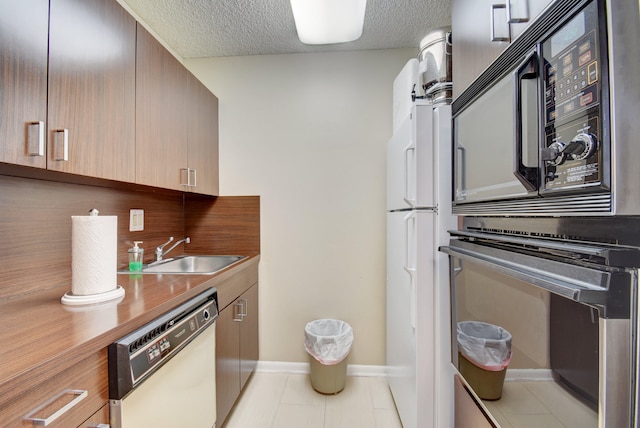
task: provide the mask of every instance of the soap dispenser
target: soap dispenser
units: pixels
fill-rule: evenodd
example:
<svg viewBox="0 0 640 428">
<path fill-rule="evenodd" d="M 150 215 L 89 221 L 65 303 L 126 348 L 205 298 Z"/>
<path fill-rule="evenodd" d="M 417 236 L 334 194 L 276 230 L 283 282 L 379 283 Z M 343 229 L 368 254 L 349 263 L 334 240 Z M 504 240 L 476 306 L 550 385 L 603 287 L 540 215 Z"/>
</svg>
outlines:
<svg viewBox="0 0 640 428">
<path fill-rule="evenodd" d="M 144 249 L 137 246 L 143 242 L 143 241 L 134 241 L 134 246 L 128 250 L 129 266 L 129 271 L 141 271 L 143 266 L 143 259 Z"/>
</svg>

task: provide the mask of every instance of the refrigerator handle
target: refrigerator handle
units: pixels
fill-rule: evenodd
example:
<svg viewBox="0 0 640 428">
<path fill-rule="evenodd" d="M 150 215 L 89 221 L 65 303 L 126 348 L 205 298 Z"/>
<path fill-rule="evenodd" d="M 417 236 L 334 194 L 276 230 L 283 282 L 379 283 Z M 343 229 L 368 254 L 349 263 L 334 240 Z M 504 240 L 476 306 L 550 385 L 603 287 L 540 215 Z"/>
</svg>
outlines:
<svg viewBox="0 0 640 428">
<path fill-rule="evenodd" d="M 415 142 L 412 138 L 409 145 L 404 149 L 404 167 L 403 171 L 404 177 L 404 193 L 403 200 L 411 207 L 415 207 L 417 203 L 414 195 L 410 195 L 411 191 L 410 186 L 411 183 L 415 183 L 416 179 L 415 174 L 411 174 L 409 173 L 415 171 L 415 168 L 411 168 L 415 165 L 415 160 L 413 162 L 409 158 L 410 151 L 414 159 L 415 159 L 415 155 L 416 147 Z"/>
<path fill-rule="evenodd" d="M 410 322 L 411 326 L 414 330 L 416 326 L 416 310 L 417 292 L 415 283 L 416 265 L 416 253 L 415 249 L 416 245 L 416 225 L 417 217 L 415 212 L 412 212 L 404 218 L 405 224 L 405 257 L 403 269 L 409 274 L 409 282 L 410 304 L 409 302 Z"/>
</svg>

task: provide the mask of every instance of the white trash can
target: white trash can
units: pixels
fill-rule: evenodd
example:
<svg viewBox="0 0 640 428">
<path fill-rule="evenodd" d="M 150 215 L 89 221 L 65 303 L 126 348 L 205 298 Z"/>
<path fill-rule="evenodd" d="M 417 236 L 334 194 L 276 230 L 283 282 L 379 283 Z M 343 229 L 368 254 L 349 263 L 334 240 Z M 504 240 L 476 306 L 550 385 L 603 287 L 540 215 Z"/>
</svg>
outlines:
<svg viewBox="0 0 640 428">
<path fill-rule="evenodd" d="M 315 391 L 325 394 L 336 394 L 343 390 L 346 382 L 347 358 L 353 343 L 353 331 L 350 325 L 343 321 L 332 319 L 320 319 L 309 322 L 305 327 L 305 349 L 310 357 L 311 384 Z"/>
</svg>

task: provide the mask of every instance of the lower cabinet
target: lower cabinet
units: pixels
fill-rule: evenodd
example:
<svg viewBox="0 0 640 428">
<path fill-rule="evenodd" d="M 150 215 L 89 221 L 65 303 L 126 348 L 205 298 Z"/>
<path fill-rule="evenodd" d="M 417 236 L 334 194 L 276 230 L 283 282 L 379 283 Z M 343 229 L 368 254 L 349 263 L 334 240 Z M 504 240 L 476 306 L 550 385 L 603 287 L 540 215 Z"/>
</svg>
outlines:
<svg viewBox="0 0 640 428">
<path fill-rule="evenodd" d="M 50 377 L 42 379 L 36 378 L 18 382 L 21 386 L 14 389 L 14 397 L 2 397 L 5 405 L 0 405 L 0 426 L 5 427 L 24 426 L 77 427 L 96 426 L 100 423 L 109 423 L 108 404 L 107 349 L 102 350 L 89 356 L 80 362 Z"/>
<path fill-rule="evenodd" d="M 221 311 L 216 324 L 216 374 L 217 426 L 221 428 L 251 374 L 255 369 L 259 356 L 258 343 L 258 283 L 255 283 L 240 295 L 236 300 Z"/>
</svg>

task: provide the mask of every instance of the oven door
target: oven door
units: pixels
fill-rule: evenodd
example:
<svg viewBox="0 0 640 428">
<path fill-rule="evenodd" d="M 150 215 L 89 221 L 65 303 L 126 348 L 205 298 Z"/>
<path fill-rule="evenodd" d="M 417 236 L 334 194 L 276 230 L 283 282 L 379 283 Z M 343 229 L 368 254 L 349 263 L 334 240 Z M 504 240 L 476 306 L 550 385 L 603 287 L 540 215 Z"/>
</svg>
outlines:
<svg viewBox="0 0 640 428">
<path fill-rule="evenodd" d="M 578 254 L 582 246 L 570 246 L 555 240 L 547 249 L 538 240 L 509 238 L 504 242 L 462 236 L 440 250 L 450 255 L 450 273 L 452 316 L 452 361 L 466 386 L 456 391 L 468 391 L 487 418 L 495 426 L 523 427 L 531 426 L 631 427 L 634 396 L 635 352 L 632 351 L 633 325 L 630 320 L 635 311 L 632 301 L 636 298 L 637 280 L 636 270 L 601 266 L 580 257 L 578 261 L 563 258 L 563 254 Z M 457 334 L 464 321 L 487 323 L 511 336 L 510 354 L 497 356 L 506 367 L 505 371 L 485 360 L 481 352 L 491 352 L 492 343 L 488 342 L 470 355 L 467 340 Z M 607 252 L 584 246 L 590 257 Z M 507 374 L 504 383 L 499 376 Z M 457 418 L 463 409 L 456 409 Z"/>
</svg>

